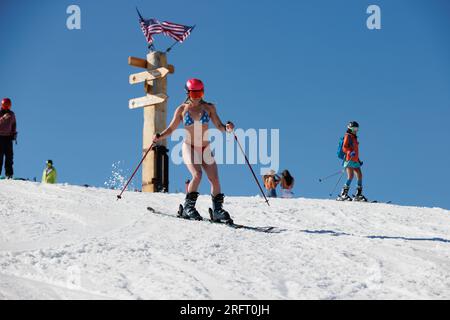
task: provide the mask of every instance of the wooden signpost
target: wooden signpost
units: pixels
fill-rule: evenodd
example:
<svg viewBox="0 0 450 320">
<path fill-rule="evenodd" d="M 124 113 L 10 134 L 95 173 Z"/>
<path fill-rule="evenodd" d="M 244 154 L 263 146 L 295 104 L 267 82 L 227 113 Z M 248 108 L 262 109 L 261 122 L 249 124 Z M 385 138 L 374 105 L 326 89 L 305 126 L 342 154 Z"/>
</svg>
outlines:
<svg viewBox="0 0 450 320">
<path fill-rule="evenodd" d="M 129 80 L 130 84 L 134 84 L 139 83 L 146 81 L 154 80 L 156 79 L 165 77 L 170 71 L 168 68 L 161 67 L 154 70 L 146 71 L 139 73 L 131 75 Z"/>
<path fill-rule="evenodd" d="M 144 107 L 151 106 L 163 103 L 168 99 L 167 95 L 163 94 L 156 94 L 154 95 L 148 95 L 144 97 L 132 99 L 129 102 L 129 108 L 132 109 Z"/>
<path fill-rule="evenodd" d="M 173 66 L 167 64 L 167 58 L 165 53 L 155 51 L 149 53 L 146 60 L 133 57 L 128 57 L 128 64 L 135 67 L 146 69 L 146 71 L 130 75 L 129 80 L 130 84 L 144 83 L 144 89 L 146 96 L 129 100 L 129 109 L 144 108 L 143 143 L 143 155 L 152 143 L 153 136 L 158 132 L 162 132 L 167 127 L 167 75 L 175 71 Z M 142 164 L 142 192 L 168 192 L 168 165 L 167 146 L 165 140 L 162 144 L 154 148 L 148 155 Z"/>
</svg>

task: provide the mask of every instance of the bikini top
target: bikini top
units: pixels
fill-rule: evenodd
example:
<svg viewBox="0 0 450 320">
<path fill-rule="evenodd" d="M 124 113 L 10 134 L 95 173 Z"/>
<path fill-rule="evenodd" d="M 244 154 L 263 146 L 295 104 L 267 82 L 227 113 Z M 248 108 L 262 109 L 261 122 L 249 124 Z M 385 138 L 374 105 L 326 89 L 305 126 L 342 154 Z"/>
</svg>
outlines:
<svg viewBox="0 0 450 320">
<path fill-rule="evenodd" d="M 194 124 L 194 121 L 191 116 L 188 110 L 185 114 L 184 117 L 184 126 L 190 126 Z M 204 124 L 208 124 L 210 120 L 209 114 L 205 111 L 204 109 L 201 117 L 199 120 L 202 125 Z"/>
</svg>

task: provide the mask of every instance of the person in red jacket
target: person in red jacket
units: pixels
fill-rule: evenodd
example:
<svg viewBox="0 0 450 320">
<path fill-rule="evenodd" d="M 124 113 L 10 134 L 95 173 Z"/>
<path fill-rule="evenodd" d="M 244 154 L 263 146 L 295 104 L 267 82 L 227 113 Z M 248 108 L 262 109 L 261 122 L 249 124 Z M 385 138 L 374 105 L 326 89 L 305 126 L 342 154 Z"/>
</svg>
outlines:
<svg viewBox="0 0 450 320">
<path fill-rule="evenodd" d="M 7 179 L 11 179 L 13 176 L 13 141 L 16 140 L 17 135 L 16 126 L 16 120 L 14 112 L 11 111 L 11 100 L 8 98 L 4 98 L 1 103 L 0 118 L 0 176 L 3 166 L 3 161 L 5 158 L 5 175 Z"/>
<path fill-rule="evenodd" d="M 357 133 L 359 129 L 359 124 L 355 121 L 351 121 L 347 127 L 347 133 L 345 134 L 342 149 L 345 154 L 344 163 L 344 167 L 346 171 L 347 175 L 347 180 L 337 200 L 342 201 L 367 201 L 367 199 L 363 196 L 362 192 L 363 188 L 362 183 L 362 179 L 363 177 L 361 169 L 362 163 L 359 158 L 359 144 L 357 136 Z M 348 194 L 355 173 L 357 178 L 357 192 L 353 200 Z"/>
</svg>

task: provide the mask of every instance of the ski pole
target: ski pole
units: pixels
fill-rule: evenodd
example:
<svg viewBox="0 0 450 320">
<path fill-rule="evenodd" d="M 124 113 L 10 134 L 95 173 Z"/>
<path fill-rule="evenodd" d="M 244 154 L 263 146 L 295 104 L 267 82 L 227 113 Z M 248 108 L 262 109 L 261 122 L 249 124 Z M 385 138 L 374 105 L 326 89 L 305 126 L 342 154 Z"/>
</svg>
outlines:
<svg viewBox="0 0 450 320">
<path fill-rule="evenodd" d="M 332 191 L 329 195 L 331 198 L 334 193 L 344 174 L 344 170 L 342 170 L 342 173 L 340 177 L 337 182 Z"/>
<path fill-rule="evenodd" d="M 129 179 L 126 184 L 121 191 L 122 192 L 118 195 L 117 196 L 117 200 L 118 200 L 122 199 L 122 195 L 135 175 L 142 164 L 144 160 L 148 154 L 155 144 L 154 142 L 153 142 L 146 152 L 143 157 L 134 171 L 132 175 Z M 159 133 L 155 136 L 159 137 Z"/>
<path fill-rule="evenodd" d="M 247 164 L 252 173 L 255 180 L 260 190 L 260 191 L 264 198 L 268 206 L 270 206 L 269 202 L 260 184 L 248 159 L 235 133 L 233 129 L 233 134 L 236 141 L 241 151 L 245 158 Z M 230 122 L 226 123 L 229 124 Z"/>
<path fill-rule="evenodd" d="M 342 172 L 343 172 L 343 170 L 339 170 L 339 171 L 328 176 L 323 178 L 319 178 L 319 182 L 322 182 L 328 179 L 337 175 Z"/>
</svg>

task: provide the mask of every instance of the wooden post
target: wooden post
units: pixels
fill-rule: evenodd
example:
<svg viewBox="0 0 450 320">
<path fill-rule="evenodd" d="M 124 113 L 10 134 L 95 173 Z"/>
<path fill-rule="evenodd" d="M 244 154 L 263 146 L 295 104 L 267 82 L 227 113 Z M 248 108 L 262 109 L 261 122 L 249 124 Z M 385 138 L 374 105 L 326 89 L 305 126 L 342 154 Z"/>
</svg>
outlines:
<svg viewBox="0 0 450 320">
<path fill-rule="evenodd" d="M 147 152 L 147 148 L 151 145 L 153 136 L 158 132 L 162 132 L 167 127 L 167 75 L 175 72 L 174 66 L 167 64 L 167 60 L 166 53 L 160 52 L 152 52 L 147 55 L 147 60 L 134 57 L 128 57 L 128 64 L 135 67 L 146 69 L 146 71 L 130 75 L 129 82 L 131 84 L 143 83 L 146 96 L 132 99 L 129 102 L 129 109 L 144 108 L 143 145 L 143 155 Z M 149 153 L 142 164 L 142 192 L 155 192 L 164 191 L 168 192 L 168 160 L 166 152 L 167 147 L 165 140 L 162 144 Z"/>
<path fill-rule="evenodd" d="M 158 132 L 162 132 L 167 127 L 167 98 L 165 101 L 144 108 L 143 144 L 143 154 L 148 150 L 145 149 L 151 145 L 153 136 Z M 155 152 L 151 151 L 143 163 L 142 168 L 142 192 L 156 192 L 156 180 L 157 174 Z M 154 95 L 163 95 L 167 96 L 167 77 L 164 76 L 159 78 L 145 81 L 144 86 L 148 97 Z M 147 70 L 153 70 L 162 67 L 168 67 L 166 54 L 162 52 L 152 52 L 147 55 Z M 167 147 L 165 140 L 162 144 Z"/>
</svg>

